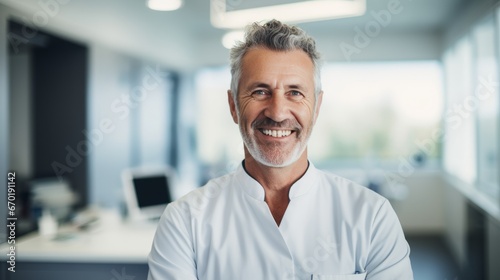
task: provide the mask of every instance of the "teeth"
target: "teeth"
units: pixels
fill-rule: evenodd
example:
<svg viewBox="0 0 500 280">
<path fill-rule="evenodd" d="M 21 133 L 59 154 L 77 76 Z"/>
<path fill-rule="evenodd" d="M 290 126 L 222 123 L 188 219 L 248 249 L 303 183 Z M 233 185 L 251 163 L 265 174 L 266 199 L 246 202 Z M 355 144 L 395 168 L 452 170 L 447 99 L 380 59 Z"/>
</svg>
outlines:
<svg viewBox="0 0 500 280">
<path fill-rule="evenodd" d="M 269 136 L 276 137 L 284 137 L 288 136 L 293 132 L 290 130 L 269 130 L 266 129 L 262 130 L 264 134 Z"/>
</svg>

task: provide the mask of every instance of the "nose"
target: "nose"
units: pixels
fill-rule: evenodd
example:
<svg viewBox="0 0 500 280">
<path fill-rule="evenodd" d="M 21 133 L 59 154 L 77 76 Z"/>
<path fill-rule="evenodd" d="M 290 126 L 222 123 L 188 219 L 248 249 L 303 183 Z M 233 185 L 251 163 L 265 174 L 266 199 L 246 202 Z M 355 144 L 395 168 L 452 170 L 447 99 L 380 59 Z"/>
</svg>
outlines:
<svg viewBox="0 0 500 280">
<path fill-rule="evenodd" d="M 273 93 L 271 97 L 268 101 L 268 103 L 265 112 L 264 110 L 264 115 L 269 118 L 276 122 L 281 122 L 287 119 L 288 118 L 289 110 L 287 100 L 284 94 L 277 93 Z"/>
</svg>

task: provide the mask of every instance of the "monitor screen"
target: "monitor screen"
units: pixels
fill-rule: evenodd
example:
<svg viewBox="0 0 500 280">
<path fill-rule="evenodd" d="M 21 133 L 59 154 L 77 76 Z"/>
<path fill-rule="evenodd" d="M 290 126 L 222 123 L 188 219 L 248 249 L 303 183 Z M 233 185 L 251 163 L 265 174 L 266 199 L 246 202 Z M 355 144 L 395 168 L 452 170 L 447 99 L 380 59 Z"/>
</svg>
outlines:
<svg viewBox="0 0 500 280">
<path fill-rule="evenodd" d="M 122 177 L 125 197 L 127 205 L 129 219 L 136 220 L 155 219 L 160 217 L 164 211 L 168 203 L 172 202 L 176 188 L 175 173 L 168 167 L 138 167 L 126 169 L 122 172 Z"/>
<path fill-rule="evenodd" d="M 171 202 L 171 196 L 170 196 L 168 180 L 165 175 L 160 175 L 156 176 L 152 176 L 140 177 L 133 178 L 133 183 L 136 196 L 137 200 L 138 207 L 140 208 L 158 205 L 164 205 Z"/>
</svg>

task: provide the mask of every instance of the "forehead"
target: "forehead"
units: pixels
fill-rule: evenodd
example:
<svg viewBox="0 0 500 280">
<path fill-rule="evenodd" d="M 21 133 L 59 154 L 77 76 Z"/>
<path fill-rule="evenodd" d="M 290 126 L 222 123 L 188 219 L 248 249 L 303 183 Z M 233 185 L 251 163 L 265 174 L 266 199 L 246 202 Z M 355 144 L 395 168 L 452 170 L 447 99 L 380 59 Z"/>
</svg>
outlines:
<svg viewBox="0 0 500 280">
<path fill-rule="evenodd" d="M 303 50 L 281 51 L 277 51 L 259 47 L 250 49 L 243 57 L 241 69 L 242 73 L 240 82 L 251 82 L 256 79 L 261 80 L 264 82 L 276 82 L 279 80 L 284 82 L 288 79 L 296 79 L 294 82 L 309 83 L 313 83 L 314 77 L 314 65 L 310 57 Z"/>
</svg>

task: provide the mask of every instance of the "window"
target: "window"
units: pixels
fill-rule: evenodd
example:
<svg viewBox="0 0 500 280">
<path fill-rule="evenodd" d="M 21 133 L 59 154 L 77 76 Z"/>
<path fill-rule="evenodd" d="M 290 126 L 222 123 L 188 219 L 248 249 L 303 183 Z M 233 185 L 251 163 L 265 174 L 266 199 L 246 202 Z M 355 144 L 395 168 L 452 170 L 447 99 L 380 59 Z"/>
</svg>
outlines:
<svg viewBox="0 0 500 280">
<path fill-rule="evenodd" d="M 432 138 L 432 133 L 439 129 L 443 103 L 442 96 L 442 76 L 440 64 L 434 61 L 425 61 L 421 62 L 393 62 L 328 64 L 323 67 L 322 80 L 324 93 L 322 106 L 314 132 L 309 144 L 310 157 L 320 162 L 336 160 L 371 158 L 392 161 L 417 154 L 426 157 L 436 158 L 439 154 L 440 138 Z"/>
<path fill-rule="evenodd" d="M 500 22 L 494 19 L 500 17 L 500 6 L 496 15 L 490 14 L 483 17 L 466 34 L 447 49 L 443 58 L 446 76 L 446 109 L 444 123 L 446 134 L 445 140 L 443 161 L 446 172 L 464 183 L 456 182 L 457 188 L 462 189 L 469 198 L 488 212 L 497 211 L 500 194 L 500 182 L 499 178 L 500 168 L 498 161 L 499 155 L 500 125 L 499 120 L 500 114 L 499 79 L 499 44 Z"/>
<path fill-rule="evenodd" d="M 477 120 L 478 176 L 478 188 L 490 197 L 498 197 L 499 188 L 498 187 L 498 158 L 499 124 L 498 120 L 499 112 L 498 70 L 497 66 L 498 60 L 496 55 L 495 42 L 496 38 L 495 33 L 495 19 L 491 16 L 478 24 L 474 30 L 473 34 L 476 60 L 475 61 L 475 68 L 476 72 L 475 79 L 475 86 L 473 94 L 473 98 L 469 103 L 470 108 L 477 110 Z"/>
<path fill-rule="evenodd" d="M 444 119 L 444 123 L 446 135 L 444 146 L 444 166 L 446 171 L 467 183 L 474 184 L 476 180 L 476 128 L 474 114 L 473 112 L 464 108 L 466 101 L 471 98 L 471 94 L 473 90 L 472 71 L 473 67 L 472 56 L 472 47 L 469 37 L 464 37 L 457 43 L 455 47 L 447 51 L 444 60 L 446 71 L 446 84 L 447 88 L 446 99 L 446 110 Z"/>
<path fill-rule="evenodd" d="M 197 144 L 201 161 L 210 165 L 226 164 L 240 162 L 243 158 L 243 143 L 240 136 L 238 127 L 233 121 L 230 114 L 227 97 L 227 91 L 230 86 L 230 71 L 228 67 L 221 67 L 217 68 L 207 68 L 198 72 L 195 79 L 198 107 L 197 130 Z M 224 167 L 217 173 L 223 173 L 226 167 Z"/>
</svg>

